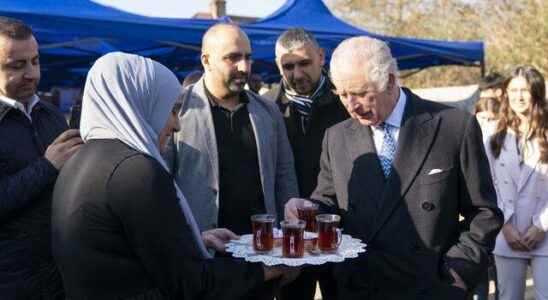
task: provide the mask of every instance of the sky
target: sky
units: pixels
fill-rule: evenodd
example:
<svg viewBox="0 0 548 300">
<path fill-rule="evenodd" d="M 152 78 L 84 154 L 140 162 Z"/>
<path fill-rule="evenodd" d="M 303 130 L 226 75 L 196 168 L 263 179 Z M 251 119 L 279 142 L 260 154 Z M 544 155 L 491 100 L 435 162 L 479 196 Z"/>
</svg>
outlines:
<svg viewBox="0 0 548 300">
<path fill-rule="evenodd" d="M 110 6 L 130 12 L 142 15 L 154 17 L 179 18 L 189 18 L 198 12 L 208 12 L 209 0 L 91 0 L 101 4 Z M 246 0 L 226 0 L 226 4 L 227 14 L 234 15 L 262 17 L 267 16 L 276 10 L 284 4 L 286 0 L 258 0 L 254 1 Z"/>
</svg>

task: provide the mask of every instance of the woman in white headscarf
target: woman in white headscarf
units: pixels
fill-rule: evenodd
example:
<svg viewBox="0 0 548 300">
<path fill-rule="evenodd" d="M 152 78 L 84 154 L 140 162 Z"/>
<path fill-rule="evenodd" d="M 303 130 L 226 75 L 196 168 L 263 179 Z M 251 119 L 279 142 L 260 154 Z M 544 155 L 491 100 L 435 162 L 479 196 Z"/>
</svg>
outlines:
<svg viewBox="0 0 548 300">
<path fill-rule="evenodd" d="M 99 58 L 89 72 L 84 91 L 81 124 L 81 135 L 86 144 L 63 168 L 58 178 L 53 197 L 53 253 L 62 275 L 67 299 L 217 299 L 237 298 L 266 280 L 280 275 L 281 269 L 266 269 L 257 264 L 247 264 L 230 259 L 211 259 L 207 253 L 206 246 L 221 248 L 216 238 L 230 237 L 229 232 L 221 230 L 210 232 L 205 245 L 199 232 L 187 203 L 172 179 L 160 152 L 168 136 L 179 127 L 173 104 L 180 95 L 180 85 L 173 73 L 159 63 L 143 57 L 122 53 L 112 53 Z"/>
</svg>

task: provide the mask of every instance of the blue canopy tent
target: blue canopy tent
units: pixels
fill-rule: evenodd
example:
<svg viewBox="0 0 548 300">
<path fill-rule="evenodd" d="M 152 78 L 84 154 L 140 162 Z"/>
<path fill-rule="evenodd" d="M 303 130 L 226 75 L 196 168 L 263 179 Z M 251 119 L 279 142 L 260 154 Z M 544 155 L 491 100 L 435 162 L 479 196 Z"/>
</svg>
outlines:
<svg viewBox="0 0 548 300">
<path fill-rule="evenodd" d="M 200 66 L 199 53 L 202 35 L 217 20 L 175 19 L 151 18 L 133 14 L 87 0 L 2 0 L 0 15 L 8 16 L 20 19 L 32 26 L 40 45 L 41 61 L 43 73 L 43 86 L 54 84 L 60 80 L 72 79 L 81 82 L 88 69 L 96 58 L 110 51 L 123 51 L 149 56 L 164 63 L 181 76 Z M 388 42 L 401 70 L 419 69 L 431 66 L 453 64 L 457 65 L 478 66 L 482 64 L 484 55 L 482 42 L 452 42 L 405 38 L 386 37 L 370 33 L 347 24 L 332 15 L 321 0 L 288 0 L 282 7 L 269 16 L 257 22 L 241 25 L 251 39 L 254 61 L 254 71 L 262 74 L 270 82 L 278 79 L 278 71 L 274 63 L 274 46 L 276 39 L 281 32 L 290 27 L 304 27 L 315 35 L 329 57 L 333 50 L 343 39 L 357 35 L 367 35 L 379 38 Z"/>
<path fill-rule="evenodd" d="M 326 51 L 328 59 L 332 52 L 341 41 L 347 38 L 358 35 L 366 35 L 386 41 L 389 45 L 394 56 L 398 62 L 399 70 L 420 69 L 433 66 L 448 65 L 482 66 L 484 58 L 484 48 L 482 42 L 456 42 L 383 36 L 360 29 L 348 24 L 334 16 L 321 0 L 288 0 L 284 5 L 271 15 L 255 23 L 243 25 L 253 43 L 254 55 L 257 59 L 270 61 L 274 61 L 274 47 L 277 34 L 290 27 L 302 27 L 312 32 Z"/>
<path fill-rule="evenodd" d="M 63 81 L 72 80 L 81 83 L 92 63 L 103 54 L 114 51 L 123 51 L 151 57 L 162 62 L 181 75 L 194 68 L 199 60 L 199 52 L 203 33 L 216 22 L 212 20 L 174 19 L 151 18 L 132 14 L 86 0 L 25 0 L 2 0 L 0 15 L 18 18 L 31 25 L 40 46 L 41 64 L 43 74 L 42 85 L 46 86 Z"/>
</svg>

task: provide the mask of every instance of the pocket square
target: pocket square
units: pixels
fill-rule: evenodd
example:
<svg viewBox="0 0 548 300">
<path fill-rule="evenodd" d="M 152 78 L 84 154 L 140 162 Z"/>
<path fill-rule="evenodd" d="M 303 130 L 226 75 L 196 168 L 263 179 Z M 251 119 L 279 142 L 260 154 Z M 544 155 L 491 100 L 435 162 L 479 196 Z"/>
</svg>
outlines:
<svg viewBox="0 0 548 300">
<path fill-rule="evenodd" d="M 438 168 L 434 169 L 433 169 L 428 172 L 428 175 L 432 175 L 440 173 L 444 170 L 440 169 L 436 169 Z"/>
</svg>

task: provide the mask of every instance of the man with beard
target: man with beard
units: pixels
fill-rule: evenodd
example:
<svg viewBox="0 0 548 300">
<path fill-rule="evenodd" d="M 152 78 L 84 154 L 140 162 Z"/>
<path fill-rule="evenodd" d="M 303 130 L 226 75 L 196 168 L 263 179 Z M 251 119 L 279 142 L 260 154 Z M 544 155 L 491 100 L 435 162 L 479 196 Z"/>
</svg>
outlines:
<svg viewBox="0 0 548 300">
<path fill-rule="evenodd" d="M 284 119 L 289 139 L 295 158 L 296 171 L 301 197 L 309 197 L 316 185 L 320 166 L 321 143 L 325 132 L 328 128 L 348 118 L 348 114 L 336 95 L 332 92 L 334 88 L 323 68 L 325 60 L 324 51 L 320 47 L 312 34 L 301 28 L 292 28 L 281 34 L 276 43 L 276 63 L 283 79 L 277 88 L 264 95 L 275 101 L 284 115 Z M 323 299 L 335 299 L 335 287 L 334 280 L 330 277 L 329 267 L 313 267 L 305 269 L 297 280 L 285 288 L 283 295 L 284 300 L 291 299 L 314 299 L 316 278 L 319 279 Z"/>
<path fill-rule="evenodd" d="M 181 128 L 174 136 L 172 145 L 174 149 L 165 152 L 176 153 L 171 161 L 176 181 L 187 198 L 201 231 L 219 227 L 227 228 L 237 234 L 251 234 L 251 215 L 267 213 L 275 215 L 278 221 L 283 219 L 283 207 L 289 198 L 298 196 L 298 190 L 293 158 L 282 116 L 275 104 L 245 89 L 251 67 L 251 49 L 248 37 L 239 27 L 231 24 L 219 24 L 210 28 L 203 37 L 201 59 L 204 71 L 203 77 L 195 84 L 187 87 L 183 95 L 179 117 Z M 273 287 L 264 287 L 259 291 L 253 292 L 249 299 L 272 299 Z"/>
<path fill-rule="evenodd" d="M 201 60 L 204 70 L 204 75 L 197 83 L 188 87 L 183 94 L 181 110 L 179 114 L 181 129 L 174 137 L 174 150 L 166 153 L 177 153 L 174 158 L 175 178 L 182 191 L 186 195 L 201 231 L 224 226 L 237 234 L 251 233 L 250 215 L 268 213 L 276 216 L 280 221 L 283 217 L 283 206 L 288 199 L 298 194 L 293 158 L 282 116 L 275 104 L 262 98 L 255 93 L 244 90 L 251 68 L 251 49 L 248 37 L 239 27 L 231 24 L 219 24 L 210 28 L 203 37 Z"/>
<path fill-rule="evenodd" d="M 51 105 L 42 101 L 35 95 L 40 76 L 38 46 L 31 29 L 20 21 L 0 16 L 0 250 L 0 294 L 2 299 L 63 299 L 61 280 L 52 257 L 50 242 L 51 194 L 58 171 L 69 158 L 78 150 L 82 143 L 78 131 L 68 129 L 64 117 Z"/>
</svg>

